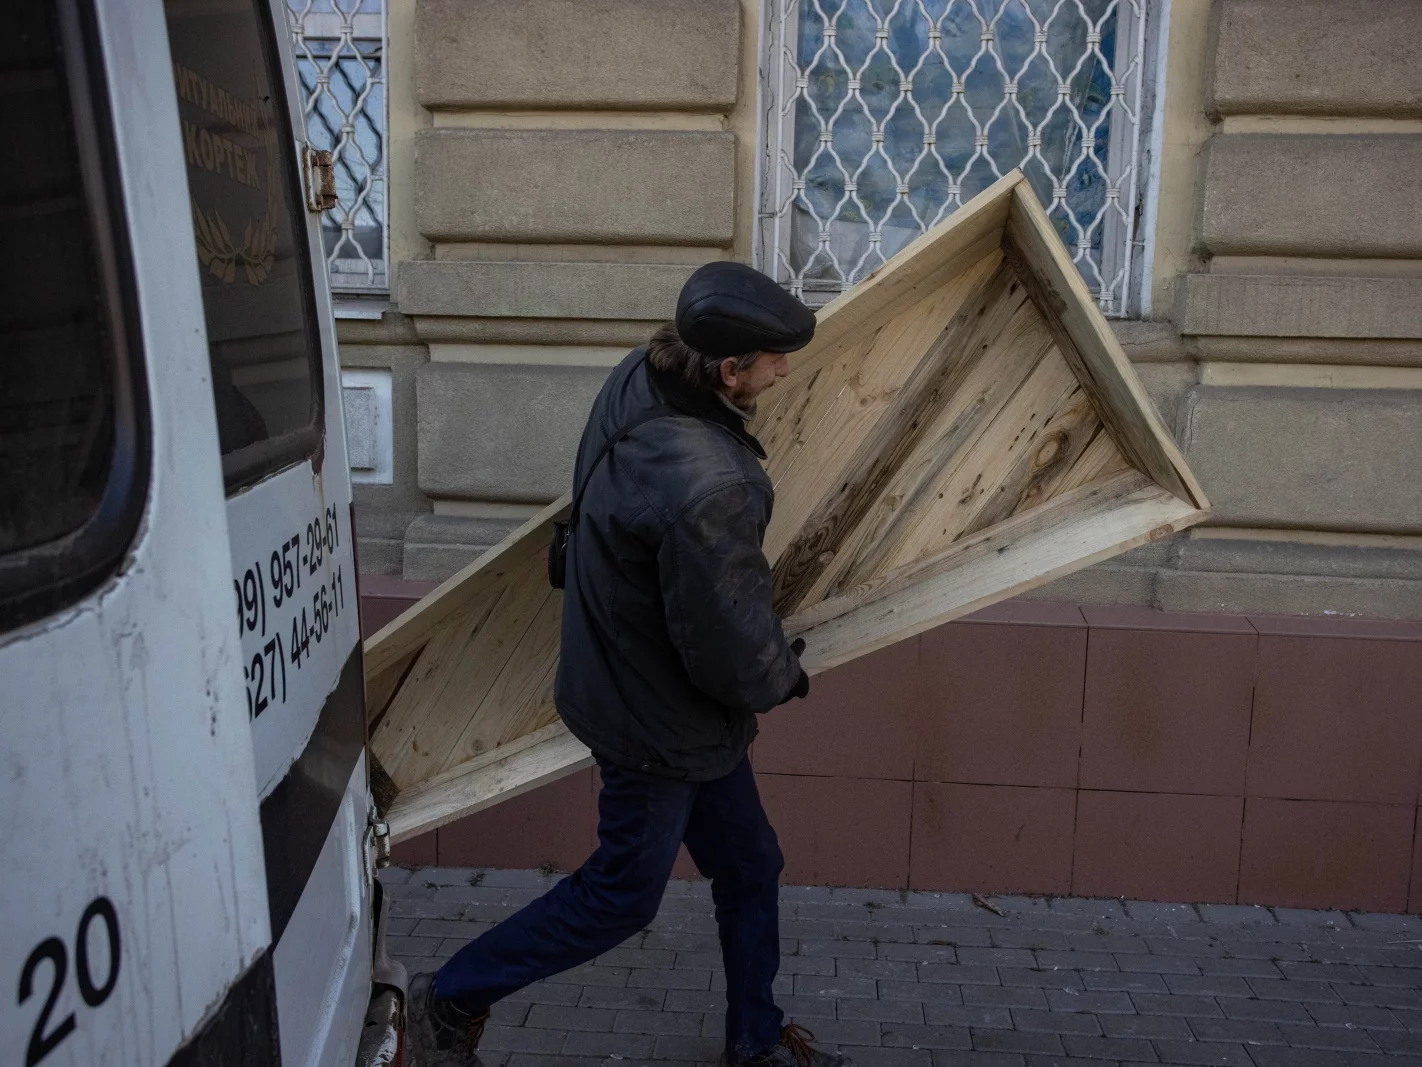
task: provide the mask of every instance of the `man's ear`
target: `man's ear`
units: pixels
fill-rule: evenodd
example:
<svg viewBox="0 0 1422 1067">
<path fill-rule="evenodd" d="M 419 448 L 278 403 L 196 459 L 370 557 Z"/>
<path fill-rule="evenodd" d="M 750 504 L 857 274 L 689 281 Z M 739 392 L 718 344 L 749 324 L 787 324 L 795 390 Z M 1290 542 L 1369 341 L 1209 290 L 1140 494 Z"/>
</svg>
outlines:
<svg viewBox="0 0 1422 1067">
<path fill-rule="evenodd" d="M 729 357 L 722 360 L 719 365 L 719 376 L 721 384 L 727 387 L 734 387 L 738 377 L 739 361 L 735 358 Z"/>
</svg>

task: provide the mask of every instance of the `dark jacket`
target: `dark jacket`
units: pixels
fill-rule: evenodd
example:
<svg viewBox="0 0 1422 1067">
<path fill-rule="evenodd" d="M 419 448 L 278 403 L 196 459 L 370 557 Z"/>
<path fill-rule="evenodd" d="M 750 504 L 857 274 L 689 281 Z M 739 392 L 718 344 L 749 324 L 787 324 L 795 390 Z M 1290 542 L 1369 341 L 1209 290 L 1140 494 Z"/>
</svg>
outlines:
<svg viewBox="0 0 1422 1067">
<path fill-rule="evenodd" d="M 759 462 L 765 453 L 736 412 L 717 396 L 650 368 L 640 347 L 614 369 L 594 403 L 579 449 L 573 485 L 587 484 L 577 525 L 569 542 L 556 702 L 563 721 L 596 755 L 626 767 L 697 782 L 721 777 L 736 767 L 757 732 L 755 715 L 779 704 L 795 689 L 801 670 L 771 606 L 771 572 L 760 546 L 774 503 L 771 482 Z M 661 405 L 678 412 L 643 424 L 614 447 L 589 476 L 588 469 L 606 439 L 630 420 Z"/>
</svg>

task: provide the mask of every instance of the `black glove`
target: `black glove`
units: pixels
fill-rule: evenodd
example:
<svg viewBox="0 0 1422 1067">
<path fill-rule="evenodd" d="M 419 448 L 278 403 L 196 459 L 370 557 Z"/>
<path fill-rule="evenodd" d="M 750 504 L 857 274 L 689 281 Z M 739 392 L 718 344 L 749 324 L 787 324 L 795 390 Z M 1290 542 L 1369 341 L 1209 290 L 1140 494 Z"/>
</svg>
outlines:
<svg viewBox="0 0 1422 1067">
<path fill-rule="evenodd" d="M 791 699 L 803 698 L 808 695 L 810 683 L 808 675 L 802 668 L 798 678 L 791 690 L 782 700 L 780 704 L 788 703 Z M 797 638 L 791 643 L 790 648 L 797 658 L 804 652 L 805 646 L 804 639 Z"/>
</svg>

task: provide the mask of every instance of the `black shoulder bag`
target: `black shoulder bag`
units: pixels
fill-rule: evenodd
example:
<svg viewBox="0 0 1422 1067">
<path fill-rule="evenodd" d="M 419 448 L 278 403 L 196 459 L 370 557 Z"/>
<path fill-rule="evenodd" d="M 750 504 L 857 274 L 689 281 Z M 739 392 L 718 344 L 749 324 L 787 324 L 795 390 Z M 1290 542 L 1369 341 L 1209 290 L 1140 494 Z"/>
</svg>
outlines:
<svg viewBox="0 0 1422 1067">
<path fill-rule="evenodd" d="M 589 466 L 582 486 L 576 489 L 568 520 L 555 522 L 548 552 L 547 566 L 549 584 L 555 589 L 565 589 L 567 549 L 572 532 L 577 526 L 582 498 L 596 468 L 610 453 L 616 443 L 627 437 L 637 428 L 645 423 L 661 418 L 678 416 L 682 413 L 672 407 L 660 405 L 623 425 L 610 435 Z"/>
</svg>

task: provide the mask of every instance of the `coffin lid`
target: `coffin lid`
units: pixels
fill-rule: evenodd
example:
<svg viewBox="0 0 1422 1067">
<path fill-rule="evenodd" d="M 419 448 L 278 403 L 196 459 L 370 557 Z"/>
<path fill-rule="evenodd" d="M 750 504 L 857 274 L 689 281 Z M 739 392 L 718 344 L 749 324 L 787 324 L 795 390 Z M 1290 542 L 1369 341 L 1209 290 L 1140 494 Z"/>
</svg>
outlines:
<svg viewBox="0 0 1422 1067">
<path fill-rule="evenodd" d="M 805 639 L 804 666 L 813 674 L 1201 521 L 1210 506 L 1028 184 L 1015 170 L 900 252 L 871 276 L 820 310 L 813 344 L 792 357 L 792 373 L 764 398 L 753 429 L 765 445 L 778 499 L 764 545 L 787 633 Z M 553 524 L 569 507 L 564 496 L 365 642 L 372 778 L 395 840 L 405 839 L 590 765 L 590 753 L 559 724 L 551 695 L 558 651 L 561 598 L 546 582 L 545 558 Z"/>
</svg>

